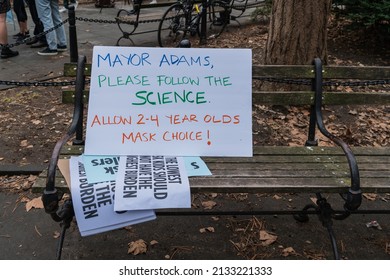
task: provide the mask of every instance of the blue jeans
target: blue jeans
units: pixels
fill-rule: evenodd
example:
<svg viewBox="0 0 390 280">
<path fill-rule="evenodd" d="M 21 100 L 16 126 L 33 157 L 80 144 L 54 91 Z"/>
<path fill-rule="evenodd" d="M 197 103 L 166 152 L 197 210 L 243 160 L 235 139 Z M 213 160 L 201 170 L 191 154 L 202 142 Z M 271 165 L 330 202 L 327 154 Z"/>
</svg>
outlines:
<svg viewBox="0 0 390 280">
<path fill-rule="evenodd" d="M 59 11 L 59 7 L 58 0 L 36 0 L 36 3 L 38 15 L 42 22 L 44 27 L 44 31 L 46 31 L 61 23 L 62 21 Z M 53 50 L 57 50 L 57 45 L 66 46 L 67 44 L 67 40 L 64 25 L 61 25 L 60 27 L 46 34 L 46 38 L 48 45 L 49 49 Z"/>
</svg>

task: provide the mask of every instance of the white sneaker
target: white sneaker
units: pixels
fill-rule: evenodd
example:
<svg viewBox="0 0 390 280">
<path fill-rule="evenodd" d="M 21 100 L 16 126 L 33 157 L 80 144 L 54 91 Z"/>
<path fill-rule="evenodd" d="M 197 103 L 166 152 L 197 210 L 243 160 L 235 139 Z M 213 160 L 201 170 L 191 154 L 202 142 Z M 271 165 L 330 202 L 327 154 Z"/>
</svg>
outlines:
<svg viewBox="0 0 390 280">
<path fill-rule="evenodd" d="M 154 0 L 149 3 L 150 4 L 157 4 L 157 2 L 158 1 Z"/>
<path fill-rule="evenodd" d="M 76 10 L 78 6 L 79 2 L 77 1 L 73 4 L 74 6 L 74 10 Z"/>
<path fill-rule="evenodd" d="M 75 3 L 71 3 L 69 4 L 74 6 L 74 10 L 76 10 L 78 6 L 79 2 L 77 0 Z M 59 9 L 60 14 L 61 13 L 62 13 L 68 10 L 63 6 Z"/>
</svg>

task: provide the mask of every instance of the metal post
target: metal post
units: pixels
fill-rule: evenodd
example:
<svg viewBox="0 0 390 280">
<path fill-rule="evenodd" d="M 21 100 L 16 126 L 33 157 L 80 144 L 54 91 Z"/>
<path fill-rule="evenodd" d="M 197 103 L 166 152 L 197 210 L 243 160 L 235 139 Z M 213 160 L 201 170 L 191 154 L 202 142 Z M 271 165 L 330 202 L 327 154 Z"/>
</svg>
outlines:
<svg viewBox="0 0 390 280">
<path fill-rule="evenodd" d="M 85 66 L 86 60 L 85 56 L 80 56 L 78 59 L 76 82 L 75 103 L 75 108 L 77 108 L 79 115 L 75 131 L 76 135 L 75 139 L 73 141 L 73 145 L 82 145 L 84 144 L 83 135 L 83 115 L 84 103 L 83 96 L 84 98 L 85 80 Z"/>
<path fill-rule="evenodd" d="M 315 106 L 313 103 L 310 108 L 310 118 L 308 134 L 308 138 L 306 141 L 305 146 L 318 146 L 318 141 L 315 136 L 316 132 L 316 128 L 317 122 L 316 115 Z M 314 93 L 315 89 L 315 79 L 312 79 L 312 90 Z M 314 97 L 313 95 L 313 99 L 314 101 Z"/>
<path fill-rule="evenodd" d="M 75 63 L 77 63 L 78 59 L 78 52 L 77 37 L 76 24 L 75 9 L 73 5 L 74 4 L 70 5 L 69 5 L 68 9 L 69 27 L 69 36 L 70 56 L 70 62 Z"/>
<path fill-rule="evenodd" d="M 318 146 L 318 141 L 315 136 L 316 130 L 316 120 L 315 107 L 313 104 L 310 109 L 310 118 L 308 134 L 308 138 L 306 141 L 305 146 Z"/>
<path fill-rule="evenodd" d="M 202 45 L 207 43 L 207 6 L 207 1 L 209 0 L 202 0 L 202 11 L 201 25 L 200 40 L 200 44 Z"/>
</svg>

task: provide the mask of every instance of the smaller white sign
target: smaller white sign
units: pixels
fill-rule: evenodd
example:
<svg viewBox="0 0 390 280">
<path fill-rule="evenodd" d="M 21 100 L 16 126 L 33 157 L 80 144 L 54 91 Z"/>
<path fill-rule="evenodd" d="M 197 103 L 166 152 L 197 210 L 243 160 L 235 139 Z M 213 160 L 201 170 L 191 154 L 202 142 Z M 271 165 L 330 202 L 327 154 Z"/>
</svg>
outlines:
<svg viewBox="0 0 390 280">
<path fill-rule="evenodd" d="M 114 210 L 118 211 L 129 210 L 156 209 L 169 208 L 191 208 L 191 203 L 190 186 L 186 172 L 184 162 L 181 157 L 167 156 L 135 156 L 130 155 L 126 156 L 122 156 L 119 162 L 119 167 L 116 181 Z"/>
<path fill-rule="evenodd" d="M 73 204 L 76 218 L 80 233 L 83 236 L 91 235 L 135 224 L 152 220 L 156 218 L 155 214 L 153 210 L 134 211 L 127 211 L 115 212 L 114 206 L 115 181 L 91 184 L 87 180 L 84 164 L 81 161 L 82 157 L 73 157 L 70 159 L 71 191 Z"/>
</svg>

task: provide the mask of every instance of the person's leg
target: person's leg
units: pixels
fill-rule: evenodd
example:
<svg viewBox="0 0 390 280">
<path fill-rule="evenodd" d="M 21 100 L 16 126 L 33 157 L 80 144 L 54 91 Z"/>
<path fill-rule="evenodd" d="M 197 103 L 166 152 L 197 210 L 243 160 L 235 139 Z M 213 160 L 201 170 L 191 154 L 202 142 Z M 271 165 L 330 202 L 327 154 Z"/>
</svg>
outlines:
<svg viewBox="0 0 390 280">
<path fill-rule="evenodd" d="M 35 26 L 34 31 L 34 35 L 40 34 L 38 28 L 40 24 L 40 18 L 39 20 L 38 14 L 36 8 L 35 0 L 26 0 L 27 4 L 29 8 L 30 14 Z"/>
<path fill-rule="evenodd" d="M 25 35 L 28 33 L 27 22 L 27 14 L 26 12 L 24 0 L 14 0 L 14 11 L 16 15 L 19 25 L 20 31 L 19 33 L 21 36 L 18 37 L 25 37 L 22 35 Z"/>
<path fill-rule="evenodd" d="M 44 30 L 43 24 L 42 23 L 38 15 L 36 4 L 36 0 L 26 0 L 29 7 L 30 13 L 35 26 L 33 35 L 37 35 L 43 32 Z M 34 40 L 26 44 L 29 45 L 35 44 L 39 41 L 41 43 L 35 46 L 43 46 L 43 44 L 46 44 L 46 36 L 42 36 L 38 38 L 34 38 Z"/>
<path fill-rule="evenodd" d="M 59 11 L 59 7 L 58 0 L 51 0 L 50 2 L 52 13 L 52 15 L 54 26 L 57 26 L 62 23 L 62 19 Z M 61 46 L 66 46 L 67 44 L 67 40 L 64 25 L 62 25 L 56 29 L 56 32 L 57 44 Z"/>
<path fill-rule="evenodd" d="M 52 11 L 50 5 L 51 0 L 37 0 L 36 4 L 39 17 L 40 18 L 42 22 L 44 27 L 44 31 L 46 31 L 54 27 L 52 16 Z M 57 48 L 56 31 L 52 31 L 48 33 L 47 32 L 46 37 L 47 42 L 49 50 L 56 50 Z"/>
<path fill-rule="evenodd" d="M 0 13 L 0 44 L 3 45 L 7 45 L 8 43 L 8 36 L 6 22 L 6 13 L 2 13 L 1 15 Z"/>
<path fill-rule="evenodd" d="M 8 58 L 16 56 L 19 54 L 17 51 L 13 51 L 7 46 L 8 44 L 8 37 L 6 21 L 6 13 L 0 13 L 0 38 L 1 54 L 1 58 Z"/>
</svg>

